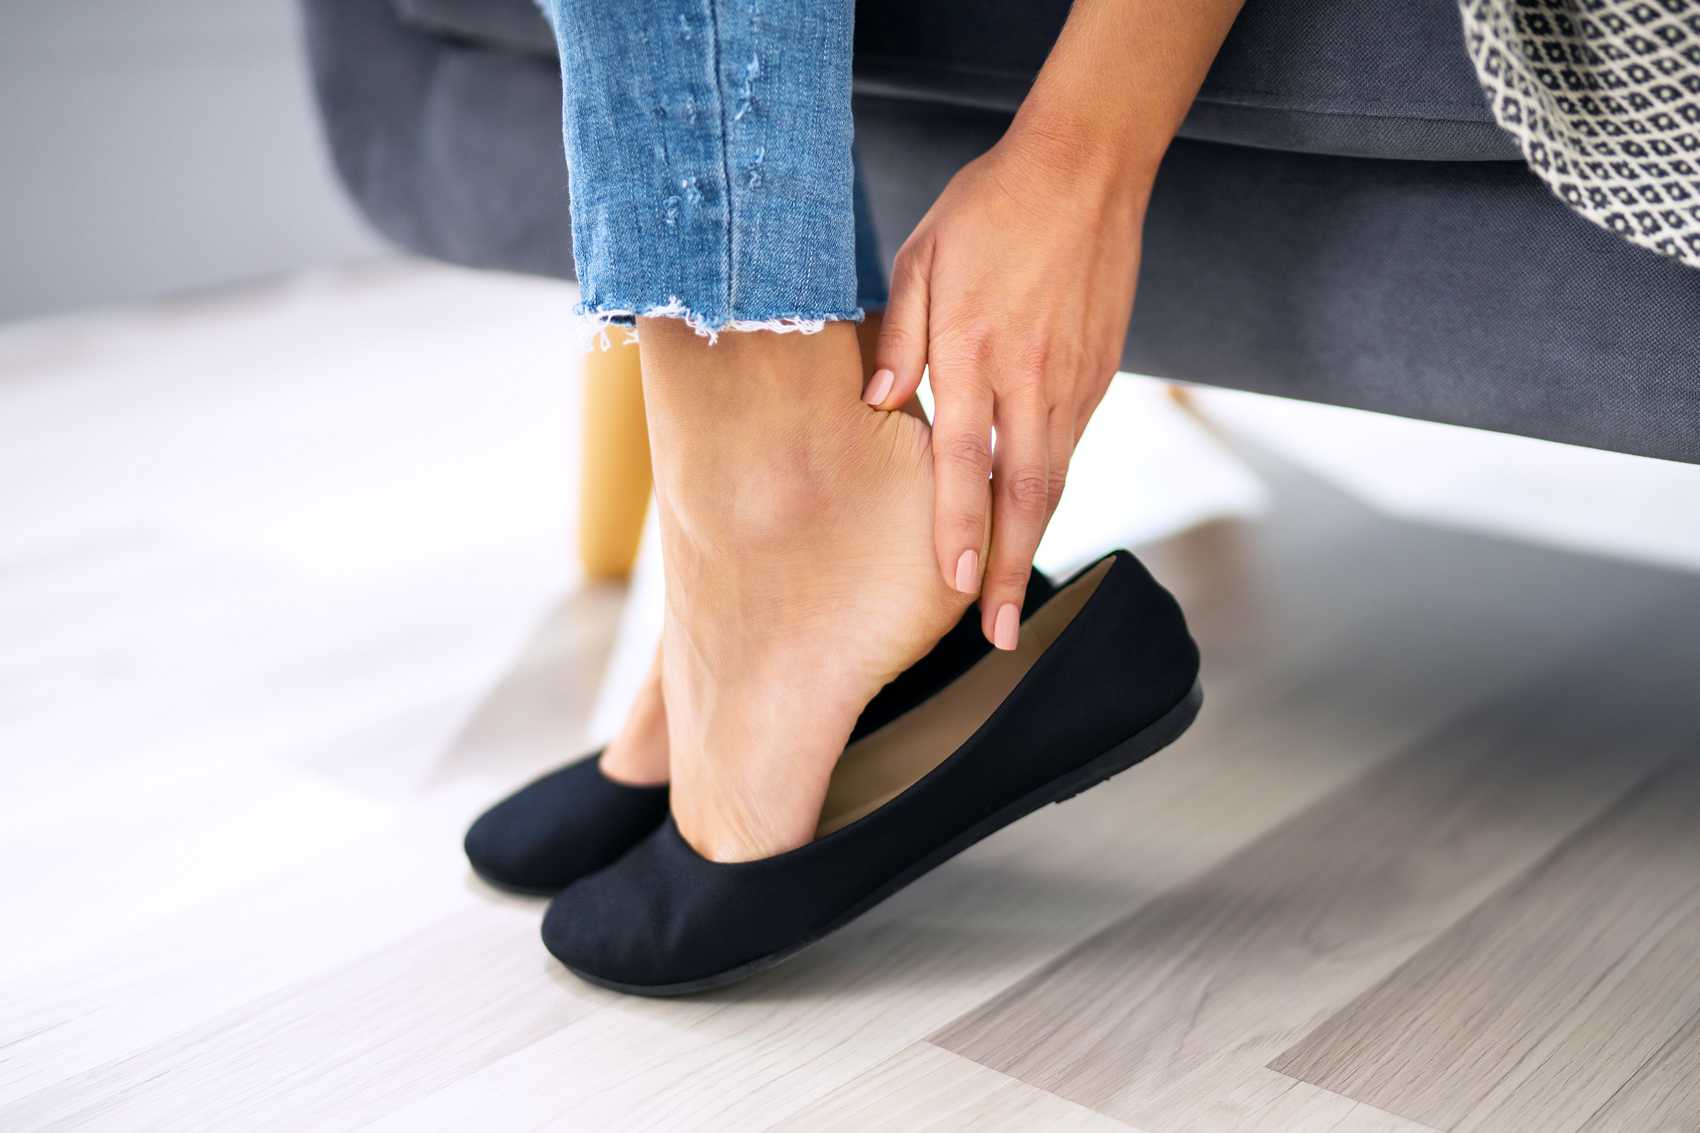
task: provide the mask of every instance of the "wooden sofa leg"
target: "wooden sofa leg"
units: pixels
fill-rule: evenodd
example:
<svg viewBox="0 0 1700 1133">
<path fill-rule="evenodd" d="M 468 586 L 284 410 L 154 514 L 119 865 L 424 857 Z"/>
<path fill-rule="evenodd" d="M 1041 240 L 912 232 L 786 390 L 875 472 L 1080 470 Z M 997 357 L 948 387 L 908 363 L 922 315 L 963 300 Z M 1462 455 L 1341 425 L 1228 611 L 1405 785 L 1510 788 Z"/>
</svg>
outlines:
<svg viewBox="0 0 1700 1133">
<path fill-rule="evenodd" d="M 637 343 L 618 328 L 608 330 L 606 349 L 598 342 L 583 358 L 584 404 L 581 493 L 578 546 L 583 569 L 591 578 L 620 579 L 628 576 L 635 562 L 652 484 L 652 474 Z"/>
</svg>

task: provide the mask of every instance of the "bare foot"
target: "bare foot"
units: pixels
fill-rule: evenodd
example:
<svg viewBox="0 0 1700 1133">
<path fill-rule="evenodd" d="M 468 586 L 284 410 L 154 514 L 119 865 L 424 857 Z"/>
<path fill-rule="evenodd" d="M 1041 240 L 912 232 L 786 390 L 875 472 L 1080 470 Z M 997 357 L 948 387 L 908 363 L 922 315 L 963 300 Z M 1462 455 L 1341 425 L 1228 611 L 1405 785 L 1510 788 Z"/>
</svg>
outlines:
<svg viewBox="0 0 1700 1133">
<path fill-rule="evenodd" d="M 661 650 L 658 646 L 652 666 L 617 737 L 606 746 L 600 758 L 599 768 L 608 779 L 632 786 L 660 785 L 669 781 L 669 743 L 661 673 Z M 875 353 L 883 317 L 883 311 L 870 310 L 856 330 L 864 388 L 873 377 L 876 369 Z M 918 399 L 911 399 L 902 409 L 922 422 L 927 420 Z"/>
<path fill-rule="evenodd" d="M 857 343 L 851 324 L 831 323 L 820 334 L 724 333 L 713 347 L 678 320 L 641 321 L 640 341 L 667 580 L 668 609 L 662 658 L 675 820 L 687 841 L 703 856 L 722 861 L 754 860 L 803 845 L 812 839 L 830 774 L 862 708 L 883 685 L 924 655 L 957 620 L 973 597 L 946 587 L 934 566 L 932 463 L 927 426 L 907 413 L 875 411 L 864 404 Z"/>
<path fill-rule="evenodd" d="M 668 724 L 661 680 L 662 667 L 661 650 L 659 646 L 650 670 L 617 737 L 605 747 L 598 766 L 604 776 L 616 782 L 632 786 L 651 786 L 667 783 L 669 779 L 669 753 Z"/>
</svg>

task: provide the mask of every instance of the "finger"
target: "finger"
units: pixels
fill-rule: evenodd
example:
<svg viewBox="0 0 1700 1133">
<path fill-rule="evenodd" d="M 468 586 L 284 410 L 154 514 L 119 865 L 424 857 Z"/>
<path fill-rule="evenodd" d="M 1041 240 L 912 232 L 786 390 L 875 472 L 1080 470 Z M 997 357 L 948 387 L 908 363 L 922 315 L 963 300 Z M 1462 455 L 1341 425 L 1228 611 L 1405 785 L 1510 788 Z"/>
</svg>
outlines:
<svg viewBox="0 0 1700 1133">
<path fill-rule="evenodd" d="M 1075 409 L 1072 432 L 1074 444 L 1078 444 L 1092 416 L 1106 395 L 1115 375 L 1113 371 L 1105 371 L 1087 391 L 1086 396 L 1079 401 Z"/>
<path fill-rule="evenodd" d="M 904 244 L 894 265 L 890 295 L 875 352 L 877 367 L 864 392 L 864 401 L 876 408 L 887 410 L 899 409 L 915 397 L 927 362 L 930 298 L 930 242 L 924 239 Z"/>
<path fill-rule="evenodd" d="M 1033 560 L 1049 514 L 1050 478 L 1049 446 L 1050 414 L 1037 396 L 1020 400 L 1000 402 L 996 410 L 997 444 L 993 457 L 993 507 L 990 557 L 981 590 L 982 630 L 998 649 L 1015 649 L 1018 640 L 1021 608 Z"/>
<path fill-rule="evenodd" d="M 978 594 L 989 509 L 988 479 L 991 469 L 992 398 L 989 390 L 968 376 L 941 384 L 950 394 L 937 396 L 932 440 L 936 482 L 935 543 L 940 571 L 947 584 L 964 593 Z"/>
<path fill-rule="evenodd" d="M 1049 414 L 1047 440 L 1047 459 L 1050 472 L 1049 490 L 1045 523 L 1047 528 L 1058 507 L 1066 482 L 1068 470 L 1077 441 L 1073 416 L 1066 406 L 1054 406 Z"/>
</svg>

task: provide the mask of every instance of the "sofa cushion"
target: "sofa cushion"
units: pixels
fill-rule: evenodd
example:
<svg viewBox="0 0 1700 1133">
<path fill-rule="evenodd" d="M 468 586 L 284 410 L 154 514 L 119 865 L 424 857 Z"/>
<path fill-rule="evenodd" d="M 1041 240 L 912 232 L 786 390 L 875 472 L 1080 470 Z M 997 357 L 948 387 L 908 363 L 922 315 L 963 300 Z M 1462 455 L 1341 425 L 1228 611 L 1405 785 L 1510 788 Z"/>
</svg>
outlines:
<svg viewBox="0 0 1700 1133">
<path fill-rule="evenodd" d="M 482 46 L 554 58 L 557 54 L 553 32 L 534 0 L 389 0 L 399 22 L 411 28 Z"/>
<path fill-rule="evenodd" d="M 1495 125 L 1466 52 L 1456 0 L 1247 0 L 1180 131 L 1182 137 L 1301 152 L 1414 160 L 1519 160 L 1515 142 Z M 1012 112 L 1024 96 L 1068 15 L 1071 0 L 1035 0 L 992 6 L 977 0 L 858 0 L 855 89 L 861 94 Z"/>
<path fill-rule="evenodd" d="M 399 22 L 392 0 L 305 0 L 305 30 L 319 108 L 338 174 L 372 225 L 405 248 L 457 264 L 571 278 L 574 270 L 567 175 L 561 140 L 559 67 L 552 55 L 520 54 L 452 40 Z"/>
<path fill-rule="evenodd" d="M 1515 141 L 1495 125 L 1465 50 L 1456 0 L 1248 0 L 1180 131 L 1182 137 L 1293 151 L 1410 160 L 1520 160 Z M 1066 18 L 1071 0 L 1027 0 L 990 5 L 980 0 L 858 0 L 854 89 L 862 95 L 1012 112 L 1024 97 Z M 399 18 L 410 26 L 488 46 L 543 55 L 555 53 L 551 32 L 532 0 L 390 0 Z"/>
<path fill-rule="evenodd" d="M 1182 129 L 1182 137 L 1301 152 L 1414 160 L 1522 160 L 1516 141 L 1496 124 L 1467 52 L 1456 0 L 1249 0 L 1224 44 Z"/>
</svg>

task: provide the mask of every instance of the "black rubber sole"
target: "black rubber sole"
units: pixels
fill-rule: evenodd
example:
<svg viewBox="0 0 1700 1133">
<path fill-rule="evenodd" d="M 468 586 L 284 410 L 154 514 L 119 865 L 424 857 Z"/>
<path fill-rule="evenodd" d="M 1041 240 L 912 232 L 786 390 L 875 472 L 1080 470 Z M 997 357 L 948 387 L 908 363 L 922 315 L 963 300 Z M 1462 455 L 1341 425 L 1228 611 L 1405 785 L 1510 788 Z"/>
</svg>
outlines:
<svg viewBox="0 0 1700 1133">
<path fill-rule="evenodd" d="M 827 937 L 949 859 L 983 839 L 1048 804 L 1065 802 L 1136 764 L 1177 740 L 1193 722 L 1202 706 L 1202 687 L 1196 683 L 1188 694 L 1156 722 L 1104 754 L 1001 809 L 928 855 L 846 911 L 812 936 L 760 958 L 710 976 L 666 985 L 631 985 L 608 980 L 569 966 L 569 970 L 589 983 L 625 993 L 650 997 L 671 997 L 703 991 L 740 981 L 790 958 Z"/>
</svg>

